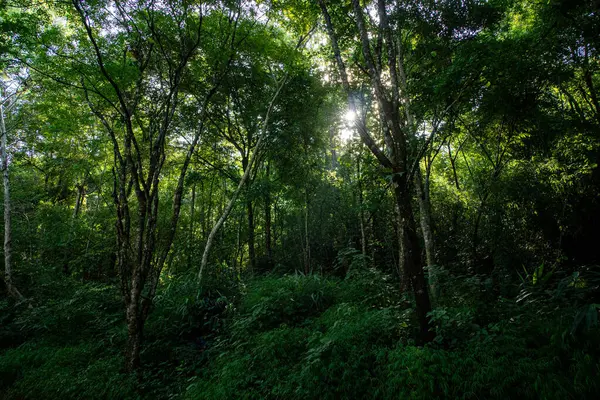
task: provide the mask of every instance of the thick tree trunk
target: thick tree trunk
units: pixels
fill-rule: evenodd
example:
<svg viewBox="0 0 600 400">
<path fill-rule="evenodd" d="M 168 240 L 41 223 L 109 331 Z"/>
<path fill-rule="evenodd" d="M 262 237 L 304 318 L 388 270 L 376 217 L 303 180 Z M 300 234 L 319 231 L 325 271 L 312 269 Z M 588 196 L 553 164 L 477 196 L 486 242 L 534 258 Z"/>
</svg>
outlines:
<svg viewBox="0 0 600 400">
<path fill-rule="evenodd" d="M 129 372 L 137 370 L 140 365 L 140 355 L 143 336 L 143 328 L 144 324 L 143 317 L 140 313 L 139 304 L 139 295 L 134 296 L 132 292 L 132 298 L 126 309 L 126 319 L 128 331 L 128 337 L 125 356 L 126 360 L 126 367 Z"/>
<path fill-rule="evenodd" d="M 421 258 L 419 248 L 419 242 L 416 230 L 414 215 L 410 199 L 402 187 L 397 185 L 394 190 L 400 218 L 401 246 L 401 251 L 402 263 L 405 273 L 408 277 L 415 298 L 416 308 L 416 312 L 420 327 L 421 334 L 420 337 L 423 342 L 428 342 L 433 339 L 433 335 L 427 315 L 431 310 L 431 305 L 428 292 L 428 287 L 421 262 Z"/>
<path fill-rule="evenodd" d="M 400 210 L 396 202 L 396 236 L 398 247 L 398 274 L 400 282 L 400 288 L 401 292 L 407 292 L 410 288 L 409 277 L 406 270 L 404 260 L 404 249 L 403 242 L 404 230 L 403 226 L 401 222 Z"/>
<path fill-rule="evenodd" d="M 25 300 L 23 296 L 16 287 L 12 280 L 12 240 L 11 217 L 10 185 L 8 164 L 7 147 L 7 133 L 4 118 L 4 112 L 3 105 L 0 103 L 0 123 L 1 145 L 0 151 L 2 160 L 3 181 L 4 191 L 4 259 L 5 265 L 4 278 L 8 293 L 19 301 Z"/>
</svg>

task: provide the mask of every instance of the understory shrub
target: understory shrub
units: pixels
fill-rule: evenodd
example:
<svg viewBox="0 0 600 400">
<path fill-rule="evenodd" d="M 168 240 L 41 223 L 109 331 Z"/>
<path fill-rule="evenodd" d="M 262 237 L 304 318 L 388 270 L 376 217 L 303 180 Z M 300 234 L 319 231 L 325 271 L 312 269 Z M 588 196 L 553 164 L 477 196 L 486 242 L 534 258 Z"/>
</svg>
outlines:
<svg viewBox="0 0 600 400">
<path fill-rule="evenodd" d="M 448 307 L 434 309 L 430 316 L 437 329 L 436 341 L 424 347 L 415 347 L 413 338 L 414 316 L 399 296 L 387 295 L 393 291 L 391 283 L 375 272 L 363 270 L 364 274 L 351 274 L 345 279 L 322 278 L 309 276 L 266 277 L 249 284 L 237 310 L 231 314 L 231 335 L 225 337 L 212 349 L 211 362 L 187 388 L 184 397 L 190 399 L 306 399 L 310 398 L 329 399 L 377 398 L 388 399 L 433 399 L 437 398 L 488 399 L 580 399 L 593 398 L 600 388 L 597 380 L 600 364 L 592 335 L 600 333 L 598 329 L 586 331 L 587 338 L 568 334 L 576 311 L 567 307 L 557 311 L 554 302 L 541 306 L 536 302 L 529 304 L 506 299 L 495 303 L 503 309 L 492 315 L 500 319 L 489 322 L 477 314 L 483 310 L 462 296 Z M 547 311 L 548 307 L 554 307 L 554 318 Z"/>
<path fill-rule="evenodd" d="M 87 342 L 70 346 L 59 346 L 45 342 L 31 342 L 14 349 L 9 350 L 0 356 L 0 397 L 7 399 L 128 399 L 135 398 L 135 377 L 120 372 L 125 362 L 119 353 L 107 352 L 105 343 Z"/>
</svg>

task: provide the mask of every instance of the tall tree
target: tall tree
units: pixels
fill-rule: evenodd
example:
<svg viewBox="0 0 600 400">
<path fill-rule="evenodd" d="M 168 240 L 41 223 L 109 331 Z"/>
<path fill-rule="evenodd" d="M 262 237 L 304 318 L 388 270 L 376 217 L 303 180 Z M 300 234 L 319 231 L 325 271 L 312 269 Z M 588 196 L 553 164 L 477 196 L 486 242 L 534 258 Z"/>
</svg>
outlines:
<svg viewBox="0 0 600 400">
<path fill-rule="evenodd" d="M 217 58 L 213 47 L 231 48 L 237 12 L 225 12 L 214 6 L 197 6 L 186 1 L 176 1 L 164 6 L 153 3 L 149 8 L 145 1 L 111 4 L 103 2 L 90 4 L 72 0 L 73 14 L 79 22 L 75 32 L 76 46 L 67 40 L 54 48 L 56 62 L 70 60 L 70 71 L 79 76 L 79 82 L 73 82 L 72 77 L 58 78 L 68 84 L 82 89 L 90 109 L 103 126 L 111 142 L 114 156 L 113 173 L 113 200 L 116 208 L 117 264 L 126 311 L 128 334 L 126 365 L 129 371 L 139 367 L 144 324 L 149 314 L 160 276 L 175 236 L 181 208 L 186 173 L 203 131 L 208 104 L 227 69 L 231 51 L 221 52 Z M 209 56 L 204 81 L 195 83 L 203 89 L 197 99 L 198 104 L 197 125 L 188 140 L 172 200 L 172 211 L 167 226 L 159 224 L 160 183 L 169 143 L 173 138 L 173 127 L 183 95 L 182 90 L 191 63 L 200 51 Z M 226 29 L 216 40 L 206 40 L 215 24 L 205 22 L 210 18 L 223 22 Z M 106 31 L 103 26 L 112 26 L 112 30 Z"/>
<path fill-rule="evenodd" d="M 287 79 L 287 73 L 276 83 L 276 87 L 264 115 L 263 123 L 259 137 L 252 153 L 249 158 L 244 170 L 243 174 L 236 188 L 224 209 L 220 217 L 209 233 L 203 254 L 200 267 L 198 274 L 198 280 L 202 279 L 204 269 L 208 262 L 208 256 L 217 234 L 229 216 L 234 205 L 243 188 L 247 185 L 248 180 L 253 170 L 256 161 L 262 150 L 262 144 L 266 137 L 272 110 L 282 88 L 285 84 Z M 252 218 L 250 213 L 247 218 Z"/>
<path fill-rule="evenodd" d="M 319 0 L 320 6 L 342 84 L 348 96 L 349 109 L 356 114 L 356 128 L 362 140 L 383 167 L 391 172 L 395 198 L 400 215 L 401 233 L 402 264 L 406 271 L 416 300 L 416 310 L 420 325 L 422 341 L 430 341 L 433 337 L 427 315 L 431 309 L 428 288 L 420 256 L 420 246 L 411 202 L 412 198 L 411 182 L 414 171 L 408 157 L 409 150 L 408 145 L 412 128 L 401 112 L 401 79 L 405 74 L 403 60 L 401 56 L 402 42 L 397 40 L 389 21 L 388 8 L 384 0 L 378 0 L 377 7 L 378 22 L 375 28 L 381 38 L 381 43 L 385 44 L 387 54 L 383 54 L 382 47 L 372 45 L 363 7 L 358 0 L 352 0 L 353 21 L 360 43 L 364 73 L 368 78 L 377 103 L 384 142 L 388 152 L 382 150 L 369 129 L 364 114 L 359 111 L 361 105 L 357 104 L 347 69 L 348 61 L 344 60 L 338 42 L 338 36 L 325 1 Z M 383 73 L 389 74 L 389 83 L 384 82 Z"/>
<path fill-rule="evenodd" d="M 4 109 L 5 103 L 9 105 L 9 101 L 12 96 L 4 96 L 4 88 L 0 85 L 0 148 L 1 166 L 3 174 L 4 202 L 4 280 L 9 294 L 21 302 L 24 298 L 13 282 L 12 269 L 12 245 L 11 208 L 10 183 L 9 174 L 9 164 L 7 148 L 7 130 L 5 122 Z"/>
</svg>

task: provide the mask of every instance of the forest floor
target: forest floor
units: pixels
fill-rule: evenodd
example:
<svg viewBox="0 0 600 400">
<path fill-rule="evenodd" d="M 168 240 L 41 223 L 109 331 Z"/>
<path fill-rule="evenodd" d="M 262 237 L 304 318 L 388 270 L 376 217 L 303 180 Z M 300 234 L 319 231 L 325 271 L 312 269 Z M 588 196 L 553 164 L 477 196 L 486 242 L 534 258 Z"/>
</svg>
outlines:
<svg viewBox="0 0 600 400">
<path fill-rule="evenodd" d="M 113 286 L 64 280 L 40 286 L 40 296 L 33 307 L 11 305 L 6 300 L 0 303 L 0 397 L 8 399 L 166 399 L 179 398 L 198 399 L 281 398 L 290 399 L 415 398 L 497 398 L 592 399 L 600 391 L 598 327 L 584 327 L 586 315 L 578 317 L 578 309 L 563 300 L 576 294 L 574 287 L 557 296 L 556 291 L 530 290 L 521 301 L 497 298 L 492 301 L 481 301 L 490 294 L 476 289 L 484 284 L 452 276 L 441 289 L 431 316 L 437 335 L 433 343 L 419 347 L 415 340 L 418 330 L 410 300 L 399 293 L 392 278 L 370 268 L 350 272 L 345 279 L 298 275 L 258 277 L 235 285 L 212 281 L 201 291 L 193 279 L 181 279 L 163 284 L 145 331 L 143 366 L 137 376 L 123 373 L 123 350 L 126 334 L 118 292 Z M 573 324 L 580 317 L 580 327 Z"/>
</svg>

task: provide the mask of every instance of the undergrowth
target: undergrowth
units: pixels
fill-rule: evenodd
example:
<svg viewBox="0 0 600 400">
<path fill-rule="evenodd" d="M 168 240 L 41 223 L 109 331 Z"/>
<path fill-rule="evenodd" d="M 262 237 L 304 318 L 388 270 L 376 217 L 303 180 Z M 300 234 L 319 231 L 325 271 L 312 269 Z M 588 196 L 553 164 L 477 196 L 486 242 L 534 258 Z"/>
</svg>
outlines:
<svg viewBox="0 0 600 400">
<path fill-rule="evenodd" d="M 502 399 L 577 399 L 594 398 L 600 389 L 598 356 L 600 345 L 598 326 L 588 326 L 579 331 L 572 331 L 578 312 L 574 298 L 583 294 L 572 285 L 570 293 L 559 292 L 565 281 L 556 281 L 545 289 L 523 284 L 521 289 L 529 293 L 527 302 L 521 299 L 498 299 L 488 308 L 481 306 L 485 283 L 467 282 L 472 291 L 465 291 L 461 282 L 468 278 L 447 276 L 438 301 L 448 305 L 436 307 L 430 316 L 437 333 L 434 342 L 424 347 L 415 346 L 414 316 L 405 299 L 394 291 L 388 279 L 377 271 L 364 269 L 349 274 L 346 280 L 299 275 L 263 278 L 250 283 L 229 321 L 229 333 L 210 351 L 211 363 L 189 386 L 184 396 L 188 399 L 353 399 L 357 398 L 410 399 L 454 398 L 471 399 L 493 398 Z"/>
<path fill-rule="evenodd" d="M 435 341 L 423 347 L 415 346 L 416 323 L 411 301 L 396 290 L 398 285 L 387 275 L 361 265 L 350 269 L 345 278 L 327 278 L 314 275 L 265 276 L 242 283 L 207 282 L 202 289 L 189 277 L 170 278 L 162 283 L 146 330 L 142 369 L 137 377 L 123 373 L 122 349 L 127 338 L 117 289 L 111 286 L 71 281 L 45 287 L 45 296 L 32 307 L 1 302 L 0 398 L 12 399 L 309 399 L 352 399 L 356 398 L 399 399 L 459 398 L 464 399 L 592 399 L 600 390 L 600 331 L 597 325 L 597 283 L 591 270 L 568 277 L 548 279 L 542 283 L 522 282 L 515 298 L 497 298 L 492 302 L 481 301 L 490 295 L 476 277 L 444 275 L 430 319 L 436 331 Z"/>
</svg>

